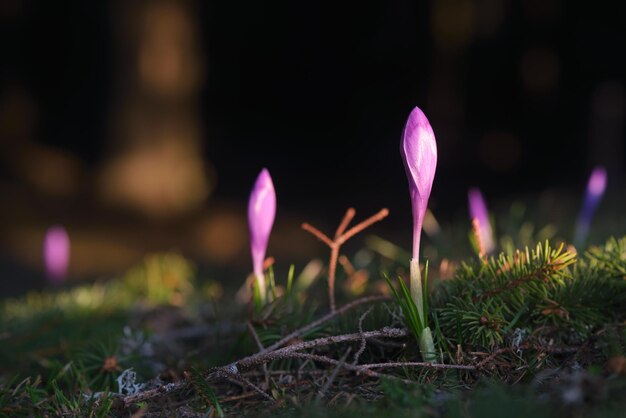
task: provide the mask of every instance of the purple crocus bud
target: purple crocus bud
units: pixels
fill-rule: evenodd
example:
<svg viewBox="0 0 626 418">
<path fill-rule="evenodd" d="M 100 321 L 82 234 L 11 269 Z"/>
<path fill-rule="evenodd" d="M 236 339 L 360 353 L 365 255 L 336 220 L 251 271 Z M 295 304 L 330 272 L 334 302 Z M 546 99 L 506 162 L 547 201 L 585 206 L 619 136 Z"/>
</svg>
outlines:
<svg viewBox="0 0 626 418">
<path fill-rule="evenodd" d="M 46 233 L 43 244 L 43 257 L 47 279 L 54 284 L 58 284 L 62 282 L 66 279 L 70 256 L 70 242 L 69 237 L 65 229 L 61 226 L 56 225 L 49 228 Z"/>
<path fill-rule="evenodd" d="M 483 255 L 489 254 L 493 251 L 495 247 L 491 225 L 488 212 L 484 198 L 481 192 L 478 188 L 470 188 L 468 192 L 468 196 L 470 217 L 472 221 L 477 220 L 478 224 L 478 233 L 479 245 L 484 253 Z"/>
<path fill-rule="evenodd" d="M 583 206 L 579 215 L 575 234 L 574 243 L 576 247 L 580 247 L 585 244 L 589 231 L 592 219 L 596 209 L 605 191 L 607 183 L 607 173 L 605 168 L 601 166 L 597 166 L 592 172 L 588 182 L 586 192 L 584 197 Z"/>
<path fill-rule="evenodd" d="M 437 161 L 437 150 L 435 138 L 432 128 L 425 115 L 419 108 L 415 107 L 409 116 L 404 129 L 401 142 L 401 154 L 405 167 L 409 183 L 409 187 L 412 204 L 413 222 L 413 250 L 410 262 L 410 290 L 411 296 L 417 308 L 420 319 L 423 324 L 427 315 L 424 311 L 424 297 L 419 260 L 420 243 L 421 233 L 434 178 Z"/>
<path fill-rule="evenodd" d="M 419 255 L 421 231 L 434 178 L 437 162 L 437 148 L 434 134 L 431 126 L 427 118 L 419 108 L 415 107 L 409 116 L 404 129 L 401 144 L 401 153 L 408 179 L 412 204 L 413 218 L 413 258 L 418 259 Z"/>
<path fill-rule="evenodd" d="M 265 281 L 263 271 L 263 264 L 270 234 L 275 217 L 276 207 L 276 197 L 273 183 L 268 170 L 264 168 L 257 177 L 255 184 L 250 196 L 248 208 L 248 219 L 250 234 L 251 249 L 253 264 L 253 271 L 257 281 L 262 301 L 265 301 Z"/>
</svg>

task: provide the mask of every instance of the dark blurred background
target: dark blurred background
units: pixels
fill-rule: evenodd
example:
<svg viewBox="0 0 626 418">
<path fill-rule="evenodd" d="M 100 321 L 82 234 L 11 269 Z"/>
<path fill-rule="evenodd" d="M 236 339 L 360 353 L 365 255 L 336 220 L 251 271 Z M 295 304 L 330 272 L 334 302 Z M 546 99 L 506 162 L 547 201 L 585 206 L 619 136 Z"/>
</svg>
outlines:
<svg viewBox="0 0 626 418">
<path fill-rule="evenodd" d="M 553 0 L 457 0 L 356 2 L 152 1 L 53 2 L 42 0 L 0 0 L 0 248 L 2 292 L 10 292 L 13 273 L 31 284 L 43 283 L 40 251 L 43 234 L 50 224 L 66 225 L 73 243 L 71 274 L 74 278 L 111 274 L 132 264 L 146 252 L 175 249 L 210 265 L 249 264 L 245 212 L 249 190 L 262 166 L 271 170 L 278 196 L 278 219 L 270 251 L 290 261 L 324 250 L 297 229 L 304 219 L 331 229 L 348 206 L 356 207 L 360 218 L 388 206 L 392 215 L 380 228 L 394 231 L 401 245 L 410 245 L 410 213 L 406 179 L 399 154 L 399 139 L 407 115 L 416 104 L 427 113 L 438 140 L 439 164 L 430 205 L 443 224 L 466 212 L 466 188 L 479 185 L 490 200 L 508 199 L 555 190 L 578 198 L 593 165 L 607 166 L 611 188 L 617 196 L 623 188 L 625 158 L 626 6 L 624 2 L 589 3 Z"/>
</svg>

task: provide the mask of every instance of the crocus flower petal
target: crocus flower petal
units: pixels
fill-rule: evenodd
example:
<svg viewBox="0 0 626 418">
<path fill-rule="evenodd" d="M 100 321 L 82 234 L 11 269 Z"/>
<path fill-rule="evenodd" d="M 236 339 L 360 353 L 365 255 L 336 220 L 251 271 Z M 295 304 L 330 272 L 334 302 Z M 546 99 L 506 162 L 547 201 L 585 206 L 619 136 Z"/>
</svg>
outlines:
<svg viewBox="0 0 626 418">
<path fill-rule="evenodd" d="M 251 250 L 253 262 L 253 271 L 257 277 L 263 275 L 263 265 L 270 234 L 275 217 L 276 205 L 276 196 L 272 180 L 268 170 L 264 168 L 258 176 L 250 196 L 248 208 L 248 219 L 250 234 Z"/>
<path fill-rule="evenodd" d="M 468 192 L 468 196 L 470 216 L 471 219 L 477 219 L 480 230 L 479 232 L 482 245 L 486 253 L 488 254 L 492 252 L 495 246 L 493 238 L 493 234 L 488 212 L 484 198 L 481 192 L 478 188 L 470 188 Z"/>
<path fill-rule="evenodd" d="M 422 225 L 431 191 L 437 164 L 437 148 L 434 133 L 428 120 L 420 108 L 415 107 L 409 116 L 404 129 L 401 142 L 401 154 L 407 174 L 412 203 L 414 227 L 413 240 L 413 258 L 418 258 Z"/>
<path fill-rule="evenodd" d="M 588 182 L 586 191 L 583 202 L 583 206 L 579 215 L 575 235 L 574 242 L 575 246 L 579 247 L 583 246 L 586 242 L 592 220 L 597 207 L 605 192 L 607 183 L 607 173 L 605 168 L 601 166 L 594 168 L 591 174 Z"/>
<path fill-rule="evenodd" d="M 48 279 L 52 282 L 56 284 L 64 281 L 67 275 L 70 257 L 70 242 L 69 237 L 65 229 L 61 226 L 52 226 L 47 231 L 44 238 L 43 247 L 43 256 L 46 274 Z"/>
<path fill-rule="evenodd" d="M 605 168 L 600 166 L 601 167 L 597 167 L 593 170 L 588 182 L 587 190 L 587 194 L 589 199 L 596 199 L 601 198 L 605 191 L 607 183 L 607 173 Z"/>
</svg>

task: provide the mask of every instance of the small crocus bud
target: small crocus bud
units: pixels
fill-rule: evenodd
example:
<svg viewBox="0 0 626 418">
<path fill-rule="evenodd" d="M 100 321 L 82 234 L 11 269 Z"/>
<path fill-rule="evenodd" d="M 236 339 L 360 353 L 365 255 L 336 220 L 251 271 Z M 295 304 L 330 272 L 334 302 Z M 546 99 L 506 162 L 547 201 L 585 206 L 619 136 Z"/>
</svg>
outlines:
<svg viewBox="0 0 626 418">
<path fill-rule="evenodd" d="M 491 253 L 495 248 L 493 234 L 485 201 L 481 192 L 478 188 L 470 188 L 468 192 L 469 210 L 472 222 L 477 224 L 477 239 L 482 250 L 481 257 Z"/>
<path fill-rule="evenodd" d="M 48 280 L 54 284 L 62 283 L 66 279 L 70 256 L 70 242 L 69 237 L 65 229 L 61 226 L 52 226 L 46 232 L 43 243 L 43 256 L 45 269 Z"/>
<path fill-rule="evenodd" d="M 607 173 L 605 168 L 601 166 L 594 168 L 589 179 L 583 203 L 583 206 L 579 215 L 575 234 L 574 243 L 576 247 L 580 247 L 584 245 L 587 239 L 592 219 L 599 203 L 605 192 L 607 181 Z"/>
<path fill-rule="evenodd" d="M 401 146 L 401 154 L 407 174 L 412 205 L 413 221 L 413 248 L 411 264 L 411 294 L 423 321 L 423 302 L 421 276 L 419 268 L 419 257 L 421 233 L 424 219 L 437 165 L 437 148 L 434 134 L 431 126 L 427 118 L 419 108 L 415 107 L 409 116 L 402 135 Z"/>
<path fill-rule="evenodd" d="M 263 264 L 270 234 L 274 222 L 276 207 L 276 197 L 273 183 L 268 170 L 264 168 L 257 177 L 255 184 L 250 196 L 248 208 L 248 219 L 250 234 L 251 251 L 253 264 L 253 271 L 256 278 L 262 304 L 266 297 L 265 280 L 263 270 Z"/>
<path fill-rule="evenodd" d="M 413 211 L 413 258 L 417 259 L 419 255 L 421 231 L 431 191 L 437 164 L 437 148 L 434 134 L 431 125 L 421 109 L 415 107 L 409 116 L 403 132 L 401 144 L 401 153 L 408 179 Z"/>
</svg>

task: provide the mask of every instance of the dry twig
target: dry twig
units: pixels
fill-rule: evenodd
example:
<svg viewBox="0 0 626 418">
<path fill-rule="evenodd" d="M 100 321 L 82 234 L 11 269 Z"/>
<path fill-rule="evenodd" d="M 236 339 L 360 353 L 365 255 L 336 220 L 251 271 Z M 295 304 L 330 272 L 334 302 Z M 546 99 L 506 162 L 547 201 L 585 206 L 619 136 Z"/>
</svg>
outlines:
<svg viewBox="0 0 626 418">
<path fill-rule="evenodd" d="M 250 321 L 247 321 L 247 326 L 255 341 L 260 351 L 264 351 L 264 347 L 254 327 Z M 263 370 L 265 374 L 265 380 L 266 388 L 269 388 L 269 376 L 267 366 L 265 363 L 263 366 Z"/>
<path fill-rule="evenodd" d="M 345 361 L 351 350 L 351 348 L 349 347 L 339 361 L 339 363 L 332 372 L 326 383 L 324 385 L 320 390 L 316 399 L 318 402 L 324 397 L 326 392 L 330 387 L 336 378 L 339 372 L 343 367 L 345 365 Z"/>
<path fill-rule="evenodd" d="M 268 362 L 292 357 L 291 354 L 300 351 L 334 344 L 361 340 L 363 338 L 367 339 L 372 338 L 399 338 L 409 336 L 408 330 L 404 329 L 385 327 L 379 330 L 369 331 L 361 333 L 344 334 L 325 337 L 290 345 L 273 351 L 258 353 L 235 362 L 230 365 L 223 368 L 225 370 L 237 370 L 246 369 Z"/>
<path fill-rule="evenodd" d="M 248 379 L 240 374 L 229 371 L 228 373 L 229 379 L 231 379 L 242 384 L 244 386 L 248 386 L 261 395 L 266 399 L 275 403 L 275 399 L 268 394 L 262 389 L 257 386 Z"/>
<path fill-rule="evenodd" d="M 388 296 L 380 295 L 361 298 L 350 303 L 335 311 L 331 312 L 301 328 L 296 330 L 270 346 L 262 349 L 258 353 L 225 366 L 216 368 L 207 373 L 206 379 L 228 379 L 242 377 L 241 369 L 248 369 L 275 360 L 289 358 L 302 358 L 300 351 L 338 343 L 360 341 L 369 339 L 394 338 L 406 337 L 409 333 L 404 329 L 386 327 L 379 330 L 331 336 L 289 345 L 283 348 L 283 346 L 298 337 L 303 335 L 338 316 L 364 304 L 388 300 Z M 135 394 L 122 397 L 123 405 L 128 406 L 154 398 L 164 396 L 188 387 L 189 379 L 184 379 L 174 383 L 164 384 L 158 383 L 158 386 Z M 255 330 L 249 326 L 250 330 L 258 345 L 262 347 Z M 368 375 L 376 377 L 379 375 L 373 374 L 368 372 Z M 260 388 L 255 388 L 267 395 Z M 242 381 L 247 384 L 246 380 Z"/>
<path fill-rule="evenodd" d="M 397 368 L 404 367 L 411 368 L 415 367 L 420 368 L 443 369 L 468 370 L 475 370 L 478 368 L 476 366 L 468 365 L 444 364 L 440 363 L 420 362 L 388 362 L 384 363 L 378 363 L 359 365 L 359 367 L 367 369 L 393 368 Z"/>
<path fill-rule="evenodd" d="M 261 351 L 264 350 L 264 347 L 254 327 L 250 321 L 247 321 L 247 325 L 248 329 L 253 337 L 258 347 Z"/>
<path fill-rule="evenodd" d="M 295 358 L 310 359 L 318 362 L 340 366 L 346 369 L 354 372 L 358 375 L 363 375 L 376 378 L 387 378 L 391 380 L 396 380 L 406 384 L 412 384 L 416 382 L 398 377 L 393 375 L 388 375 L 370 370 L 361 366 L 355 366 L 350 364 L 342 363 L 339 361 L 325 356 L 306 353 L 294 353 L 293 357 Z"/>
<path fill-rule="evenodd" d="M 342 314 L 355 308 L 361 305 L 381 301 L 391 300 L 389 296 L 380 295 L 378 296 L 371 296 L 358 299 L 345 305 L 341 308 L 335 311 L 329 313 L 310 323 L 303 327 L 298 329 L 284 337 L 280 340 L 260 352 L 271 351 L 283 346 L 296 338 L 301 336 Z"/>
<path fill-rule="evenodd" d="M 384 208 L 374 215 L 361 222 L 350 229 L 345 231 L 355 215 L 355 209 L 349 208 L 344 216 L 335 233 L 333 240 L 313 226 L 307 223 L 302 223 L 302 228 L 316 237 L 327 245 L 331 250 L 328 274 L 328 279 L 329 299 L 331 311 L 335 311 L 336 307 L 334 293 L 336 269 L 339 255 L 340 247 L 349 239 L 374 223 L 384 219 L 389 213 L 388 209 Z"/>
<path fill-rule="evenodd" d="M 367 344 L 366 338 L 362 338 L 361 340 L 361 344 L 358 350 L 355 354 L 354 359 L 352 364 L 354 365 L 358 364 L 358 361 L 361 354 L 365 351 Z M 358 324 L 358 330 L 362 335 L 363 331 L 362 325 L 365 318 L 372 310 L 373 306 L 363 313 L 359 319 Z"/>
</svg>

